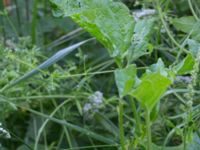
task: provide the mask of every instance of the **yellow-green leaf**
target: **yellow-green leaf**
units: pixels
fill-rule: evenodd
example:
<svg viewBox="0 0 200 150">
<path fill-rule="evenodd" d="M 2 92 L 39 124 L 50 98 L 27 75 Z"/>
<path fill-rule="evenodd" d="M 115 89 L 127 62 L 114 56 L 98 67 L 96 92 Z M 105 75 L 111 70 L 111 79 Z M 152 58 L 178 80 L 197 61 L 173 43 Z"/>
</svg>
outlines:
<svg viewBox="0 0 200 150">
<path fill-rule="evenodd" d="M 171 84 L 171 80 L 166 77 L 163 76 L 159 73 L 153 73 L 149 74 L 145 74 L 141 79 L 141 82 L 130 94 L 134 97 L 145 107 L 150 110 L 152 110 L 152 109 L 155 105 L 160 99 L 161 97 L 165 92 L 170 84 Z"/>
</svg>

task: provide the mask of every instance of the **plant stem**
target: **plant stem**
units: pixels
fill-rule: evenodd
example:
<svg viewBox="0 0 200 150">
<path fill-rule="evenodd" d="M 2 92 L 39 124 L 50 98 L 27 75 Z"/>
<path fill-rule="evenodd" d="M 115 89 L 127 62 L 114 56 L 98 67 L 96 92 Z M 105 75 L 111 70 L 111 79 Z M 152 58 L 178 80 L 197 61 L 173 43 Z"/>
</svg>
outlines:
<svg viewBox="0 0 200 150">
<path fill-rule="evenodd" d="M 183 150 L 186 150 L 186 145 L 187 147 L 186 140 L 187 132 L 187 128 L 184 129 L 183 138 Z"/>
<path fill-rule="evenodd" d="M 191 0 L 188 0 L 188 3 L 191 11 L 196 20 L 199 21 L 199 19 L 196 13 L 195 12 L 193 7 L 192 4 Z"/>
<path fill-rule="evenodd" d="M 168 35 L 171 40 L 181 51 L 181 52 L 185 52 L 187 55 L 188 51 L 187 49 L 186 49 L 181 45 L 177 42 L 171 33 L 170 29 L 168 27 L 167 23 L 166 23 L 163 15 L 162 10 L 159 4 L 159 2 L 160 1 L 156 0 L 156 8 L 158 12 L 159 17 Z"/>
<path fill-rule="evenodd" d="M 140 123 L 141 125 L 140 118 L 140 117 L 138 113 L 136 108 L 136 104 L 134 100 L 135 99 L 130 98 L 130 100 L 132 111 L 134 116 L 132 117 L 134 117 L 136 122 L 135 123 L 136 129 L 136 133 L 140 134 L 141 132 L 141 128 Z"/>
<path fill-rule="evenodd" d="M 6 44 L 6 34 L 4 26 L 5 28 L 4 19 L 0 14 L 0 31 L 2 31 L 3 35 L 3 41 L 4 47 Z M 0 1 L 0 11 L 3 11 L 4 9 L 3 1 Z M 2 28 L 2 29 L 1 30 L 1 28 Z"/>
<path fill-rule="evenodd" d="M 150 115 L 150 111 L 147 107 L 146 109 L 146 113 L 144 114 L 146 114 L 145 118 L 146 120 L 146 124 L 147 138 L 147 150 L 152 150 L 151 143 L 152 142 L 151 135 L 151 126 Z"/>
<path fill-rule="evenodd" d="M 86 135 L 95 139 L 101 142 L 108 144 L 116 144 L 116 142 L 114 140 L 101 135 L 89 130 L 73 124 L 68 122 L 67 121 L 58 119 L 42 113 L 29 108 L 21 107 L 23 106 L 16 105 L 17 107 L 22 108 L 28 111 L 41 117 L 45 118 L 49 120 L 57 123 L 61 125 L 63 125 L 69 128 Z"/>
<path fill-rule="evenodd" d="M 122 150 L 126 150 L 125 145 L 124 131 L 123 124 L 123 105 L 120 99 L 119 102 L 118 115 L 119 113 L 118 117 L 119 115 L 119 126 L 120 138 L 121 148 Z"/>
<path fill-rule="evenodd" d="M 21 35 L 21 22 L 19 8 L 18 2 L 19 1 L 15 0 L 14 1 L 16 8 L 16 14 L 17 20 L 19 31 L 19 35 Z"/>
<path fill-rule="evenodd" d="M 48 8 L 48 1 L 44 0 L 44 16 L 46 19 L 47 16 L 48 10 L 47 6 Z M 45 45 L 46 45 L 48 40 L 47 39 L 45 32 L 43 32 L 43 47 L 45 50 Z"/>
<path fill-rule="evenodd" d="M 27 23 L 29 23 L 29 17 L 30 19 L 29 12 L 29 1 L 27 0 L 25 2 L 26 16 Z"/>
<path fill-rule="evenodd" d="M 31 35 L 32 39 L 32 43 L 35 44 L 36 42 L 36 34 L 37 20 L 37 11 L 38 7 L 37 9 L 38 0 L 34 0 L 34 3 L 32 17 L 33 15 L 32 24 L 32 34 Z"/>
</svg>

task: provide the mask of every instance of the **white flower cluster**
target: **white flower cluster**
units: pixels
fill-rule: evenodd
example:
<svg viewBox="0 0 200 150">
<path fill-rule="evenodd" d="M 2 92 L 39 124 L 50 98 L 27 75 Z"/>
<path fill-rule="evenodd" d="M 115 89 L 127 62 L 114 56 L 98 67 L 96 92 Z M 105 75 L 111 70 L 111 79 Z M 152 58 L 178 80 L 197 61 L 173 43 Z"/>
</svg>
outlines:
<svg viewBox="0 0 200 150">
<path fill-rule="evenodd" d="M 3 128 L 1 122 L 0 125 L 0 137 L 7 138 L 7 139 L 11 138 L 11 136 L 9 132 Z"/>
<path fill-rule="evenodd" d="M 83 113 L 87 115 L 92 113 L 93 112 L 97 112 L 100 107 L 100 106 L 103 102 L 103 93 L 99 92 L 101 91 L 97 91 L 87 99 L 89 99 L 89 102 L 84 105 L 83 109 Z"/>
<path fill-rule="evenodd" d="M 175 82 L 179 83 L 177 82 L 183 82 L 188 84 L 192 82 L 192 78 L 188 76 L 176 76 Z"/>
<path fill-rule="evenodd" d="M 134 12 L 132 13 L 135 20 L 136 21 L 137 21 L 141 18 L 146 16 L 153 15 L 156 13 L 156 10 L 152 9 L 145 9 L 141 10 L 132 11 Z"/>
</svg>

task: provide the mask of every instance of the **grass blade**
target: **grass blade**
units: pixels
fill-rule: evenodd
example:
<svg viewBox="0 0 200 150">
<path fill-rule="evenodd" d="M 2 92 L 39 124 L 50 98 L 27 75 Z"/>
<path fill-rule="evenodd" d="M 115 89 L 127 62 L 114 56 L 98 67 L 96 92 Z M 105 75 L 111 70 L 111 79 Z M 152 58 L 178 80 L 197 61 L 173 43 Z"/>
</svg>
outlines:
<svg viewBox="0 0 200 150">
<path fill-rule="evenodd" d="M 27 108 L 23 108 L 29 111 L 30 112 L 45 118 L 52 121 L 62 125 L 68 126 L 67 127 L 76 131 L 82 133 L 91 137 L 97 140 L 107 144 L 117 144 L 115 140 L 114 142 L 114 140 L 98 134 L 89 130 L 76 125 L 70 123 L 64 120 L 60 120 L 56 118 L 54 118 L 45 114 L 38 112 L 32 109 Z"/>
<path fill-rule="evenodd" d="M 25 74 L 21 77 L 13 81 L 12 81 L 5 86 L 0 90 L 0 92 L 2 92 L 12 87 L 29 78 L 35 75 L 45 69 L 54 64 L 65 57 L 67 55 L 77 48 L 86 43 L 92 40 L 94 40 L 94 38 L 92 38 L 87 40 L 86 40 L 75 44 L 71 46 L 61 50 L 56 53 L 51 57 L 45 61 L 36 68 Z"/>
</svg>

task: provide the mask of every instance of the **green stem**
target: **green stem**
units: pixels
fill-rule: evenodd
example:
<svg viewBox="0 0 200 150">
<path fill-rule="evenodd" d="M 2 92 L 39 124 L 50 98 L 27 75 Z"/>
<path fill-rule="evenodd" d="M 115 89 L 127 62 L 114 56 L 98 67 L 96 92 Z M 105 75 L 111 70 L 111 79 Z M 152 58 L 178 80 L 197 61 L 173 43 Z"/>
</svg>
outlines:
<svg viewBox="0 0 200 150">
<path fill-rule="evenodd" d="M 64 120 L 56 119 L 58 118 L 50 117 L 50 116 L 34 110 L 29 108 L 21 107 L 23 106 L 16 105 L 17 107 L 22 108 L 28 111 L 41 117 L 43 117 L 50 120 L 51 121 L 52 121 L 59 124 L 64 125 L 69 128 L 81 133 L 91 137 L 104 143 L 109 144 L 116 144 L 116 142 L 112 139 L 106 137 L 98 134 L 94 132 L 89 130 L 76 125 L 70 123 Z"/>
<path fill-rule="evenodd" d="M 0 32 L 2 32 L 3 37 L 3 41 L 4 47 L 6 44 L 6 34 L 5 30 L 4 17 L 3 19 L 2 15 L 0 15 Z M 3 1 L 0 1 L 0 11 L 3 11 L 4 9 Z M 1 30 L 1 28 L 2 28 L 2 29 Z"/>
<path fill-rule="evenodd" d="M 123 126 L 123 105 L 120 99 L 119 102 L 118 115 L 119 113 L 118 117 L 119 115 L 119 125 L 120 139 L 121 148 L 122 150 L 126 150 L 125 145 L 124 129 Z"/>
<path fill-rule="evenodd" d="M 37 11 L 38 7 L 37 9 L 38 0 L 34 0 L 34 3 L 32 17 L 33 15 L 32 24 L 32 34 L 31 35 L 32 39 L 32 43 L 35 44 L 36 42 L 36 34 L 37 20 Z"/>
<path fill-rule="evenodd" d="M 188 0 L 188 3 L 191 11 L 196 20 L 199 21 L 199 19 L 196 13 L 195 12 L 193 7 L 192 4 L 191 0 Z"/>
<path fill-rule="evenodd" d="M 146 114 L 145 112 L 146 117 L 145 115 L 146 122 L 146 126 L 147 136 L 147 150 L 152 150 L 151 143 L 152 143 L 151 134 L 151 126 L 150 115 L 150 111 L 147 107 L 146 110 Z"/>
<path fill-rule="evenodd" d="M 63 127 L 63 129 L 65 133 L 69 147 L 69 148 L 73 148 L 72 142 L 70 136 L 68 129 L 65 127 Z"/>
<path fill-rule="evenodd" d="M 184 129 L 183 138 L 183 150 L 186 150 L 187 145 L 186 142 L 187 130 L 187 128 Z"/>
<path fill-rule="evenodd" d="M 27 23 L 29 23 L 29 17 L 30 19 L 29 12 L 29 1 L 27 0 L 25 2 L 26 16 Z"/>
<path fill-rule="evenodd" d="M 188 50 L 187 50 L 181 45 L 177 42 L 171 33 L 168 27 L 167 23 L 166 23 L 162 13 L 162 10 L 159 4 L 159 1 L 157 0 L 156 3 L 156 9 L 157 7 L 159 17 L 168 35 L 171 40 L 181 51 L 182 52 L 188 53 Z"/>
<path fill-rule="evenodd" d="M 50 120 L 48 119 L 44 120 L 43 121 L 43 123 L 39 129 L 37 134 L 35 138 L 36 140 L 34 146 L 34 150 L 38 150 L 38 147 L 39 141 L 43 131 L 45 131 L 45 128 L 47 124 Z M 49 115 L 49 117 L 53 117 L 56 113 L 57 112 L 61 109 L 59 108 L 62 108 L 65 104 L 69 102 L 70 100 L 66 101 L 65 101 L 55 108 L 53 112 Z M 43 119 L 45 118 L 41 118 Z"/>
<path fill-rule="evenodd" d="M 19 31 L 19 35 L 21 35 L 21 23 L 20 14 L 18 2 L 19 1 L 15 0 L 14 1 L 16 8 L 16 14 L 17 20 Z"/>
<path fill-rule="evenodd" d="M 136 104 L 134 100 L 135 99 L 130 98 L 130 101 L 133 114 L 136 122 L 135 121 L 136 129 L 136 133 L 140 134 L 141 132 L 141 127 L 140 124 L 141 126 L 140 117 L 138 113 L 136 108 Z"/>
</svg>

